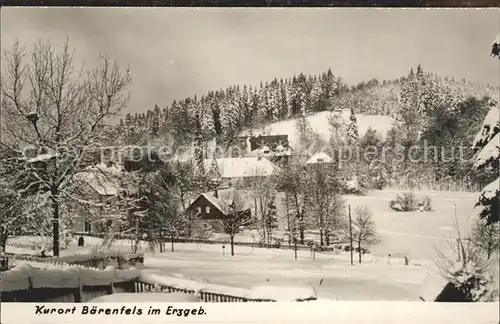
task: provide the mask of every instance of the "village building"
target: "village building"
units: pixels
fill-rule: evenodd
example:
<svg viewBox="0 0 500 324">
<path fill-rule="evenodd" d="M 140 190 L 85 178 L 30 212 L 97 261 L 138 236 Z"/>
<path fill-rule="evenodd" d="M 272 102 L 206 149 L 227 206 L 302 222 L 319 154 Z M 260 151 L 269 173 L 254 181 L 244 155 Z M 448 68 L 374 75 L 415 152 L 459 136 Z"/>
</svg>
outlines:
<svg viewBox="0 0 500 324">
<path fill-rule="evenodd" d="M 233 188 L 228 188 L 226 189 L 217 189 L 211 192 L 202 193 L 195 198 L 189 205 L 186 210 L 186 213 L 191 213 L 195 216 L 196 222 L 208 225 L 218 232 L 223 231 L 220 220 L 221 220 L 229 216 L 228 213 L 234 212 L 231 199 L 237 194 L 241 195 L 241 205 L 236 212 L 243 214 L 250 219 L 253 217 L 252 212 L 252 205 L 244 196 L 243 192 Z"/>
<path fill-rule="evenodd" d="M 70 211 L 73 216 L 72 228 L 75 233 L 84 233 L 88 234 L 101 232 L 107 226 L 112 226 L 111 216 L 106 209 L 112 206 L 118 194 L 118 187 L 107 177 L 103 173 L 86 171 L 77 173 L 74 177 L 75 181 L 78 185 L 77 196 L 82 199 L 88 201 L 95 202 L 104 206 L 88 206 L 75 202 L 70 207 Z"/>
<path fill-rule="evenodd" d="M 257 177 L 270 177 L 277 174 L 282 170 L 275 163 L 271 162 L 268 158 L 260 156 L 255 157 L 225 158 L 215 159 L 216 166 L 213 165 L 214 161 L 213 159 L 206 159 L 204 162 L 204 167 L 209 173 L 217 172 L 221 182 L 219 185 L 231 185 L 237 187 L 246 187 L 251 181 Z M 217 170 L 213 170 L 215 166 Z"/>
<path fill-rule="evenodd" d="M 262 134 L 247 133 L 249 134 L 241 134 L 236 139 L 236 141 L 245 153 L 246 156 L 262 156 L 274 161 L 279 161 L 286 157 L 290 156 L 292 152 L 292 149 L 289 144 L 288 139 L 288 135 L 286 134 L 260 135 Z"/>
</svg>

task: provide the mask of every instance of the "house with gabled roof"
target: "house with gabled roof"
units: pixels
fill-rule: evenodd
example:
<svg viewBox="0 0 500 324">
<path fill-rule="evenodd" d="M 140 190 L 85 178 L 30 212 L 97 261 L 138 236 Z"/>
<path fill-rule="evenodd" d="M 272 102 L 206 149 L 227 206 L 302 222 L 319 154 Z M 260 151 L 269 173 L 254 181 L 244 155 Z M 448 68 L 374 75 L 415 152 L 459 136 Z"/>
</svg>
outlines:
<svg viewBox="0 0 500 324">
<path fill-rule="evenodd" d="M 93 170 L 88 170 L 80 172 L 74 175 L 74 182 L 76 187 L 75 194 L 79 199 L 96 202 L 106 205 L 112 205 L 114 200 L 118 196 L 119 190 L 118 184 L 114 183 L 111 178 L 98 167 Z M 103 224 L 98 220 L 92 219 L 87 215 L 91 212 L 87 209 L 92 208 L 96 210 L 92 211 L 97 214 L 101 213 L 104 222 L 106 216 L 101 207 L 87 206 L 76 203 L 71 208 L 71 212 L 73 216 L 73 230 L 77 233 L 86 233 L 99 232 Z"/>
<path fill-rule="evenodd" d="M 186 209 L 186 213 L 191 213 L 196 216 L 196 219 L 202 222 L 208 223 L 213 228 L 218 231 L 220 231 L 221 227 L 217 220 L 223 219 L 227 214 L 228 210 L 227 206 L 232 205 L 230 199 L 237 189 L 231 188 L 226 189 L 217 189 L 212 192 L 207 192 L 199 194 L 189 205 Z M 244 199 L 242 199 L 243 203 L 242 209 L 240 212 L 246 215 L 249 219 L 252 218 L 252 204 Z"/>
<path fill-rule="evenodd" d="M 281 170 L 278 166 L 265 157 L 258 156 L 256 157 L 220 158 L 215 160 L 216 165 L 214 166 L 214 159 L 208 159 L 204 161 L 205 170 L 210 174 L 214 171 L 214 167 L 217 168 L 217 172 L 222 182 L 228 182 L 234 185 L 243 183 L 247 180 L 257 177 L 270 177 L 278 174 Z"/>
</svg>

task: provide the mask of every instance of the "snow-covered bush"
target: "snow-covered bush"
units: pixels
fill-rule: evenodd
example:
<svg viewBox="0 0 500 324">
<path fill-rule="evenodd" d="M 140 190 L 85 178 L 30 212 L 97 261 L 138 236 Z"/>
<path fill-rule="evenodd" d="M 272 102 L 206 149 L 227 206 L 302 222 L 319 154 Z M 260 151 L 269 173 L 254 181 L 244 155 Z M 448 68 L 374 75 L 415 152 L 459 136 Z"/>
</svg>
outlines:
<svg viewBox="0 0 500 324">
<path fill-rule="evenodd" d="M 432 206 L 432 201 L 430 197 L 426 196 L 424 198 L 417 203 L 417 210 L 421 212 L 426 212 L 433 211 Z"/>
<path fill-rule="evenodd" d="M 344 194 L 353 195 L 363 195 L 365 192 L 367 185 L 368 184 L 364 181 L 364 178 L 356 176 L 353 176 L 343 181 L 341 181 L 341 190 Z"/>
<path fill-rule="evenodd" d="M 417 200 L 415 196 L 412 192 L 408 192 L 410 193 L 405 193 L 401 196 L 397 195 L 395 200 L 391 200 L 389 203 L 389 207 L 394 210 L 397 211 L 403 212 L 407 212 L 416 210 L 417 206 Z"/>
<path fill-rule="evenodd" d="M 464 239 L 459 226 L 458 221 L 455 217 L 453 220 L 457 237 L 457 245 L 453 247 L 454 255 L 450 256 L 445 254 L 439 250 L 437 250 L 438 259 L 433 261 L 443 277 L 455 286 L 463 295 L 466 300 L 471 302 L 488 301 L 493 301 L 498 300 L 499 292 L 498 287 L 499 279 L 497 271 L 498 263 L 488 259 L 484 250 L 477 247 L 474 241 L 469 239 Z"/>
<path fill-rule="evenodd" d="M 486 263 L 479 256 L 479 258 L 469 255 L 467 261 L 448 262 L 441 265 L 441 270 L 444 277 L 456 287 L 459 291 L 463 293 L 466 300 L 472 302 L 485 302 L 498 301 L 499 292 L 498 289 L 498 282 L 494 280 L 490 269 L 490 265 Z M 471 249 L 469 253 L 474 253 Z"/>
<path fill-rule="evenodd" d="M 392 210 L 400 212 L 409 212 L 413 211 L 426 212 L 432 211 L 432 204 L 431 199 L 427 196 L 420 200 L 411 192 L 401 195 L 403 196 L 397 195 L 396 199 L 389 202 L 389 206 Z"/>
</svg>

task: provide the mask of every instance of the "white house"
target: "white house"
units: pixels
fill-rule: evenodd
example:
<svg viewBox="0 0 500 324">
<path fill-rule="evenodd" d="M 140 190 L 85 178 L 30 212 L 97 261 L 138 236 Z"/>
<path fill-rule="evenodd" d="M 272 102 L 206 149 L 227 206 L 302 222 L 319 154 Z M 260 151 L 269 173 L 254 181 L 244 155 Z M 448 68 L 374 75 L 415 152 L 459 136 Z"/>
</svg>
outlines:
<svg viewBox="0 0 500 324">
<path fill-rule="evenodd" d="M 276 174 L 282 170 L 268 159 L 264 157 L 258 156 L 256 157 L 224 158 L 216 159 L 218 171 L 221 179 L 239 179 L 259 177 L 269 177 Z M 205 170 L 210 171 L 212 168 L 213 159 L 205 159 L 204 164 Z"/>
</svg>

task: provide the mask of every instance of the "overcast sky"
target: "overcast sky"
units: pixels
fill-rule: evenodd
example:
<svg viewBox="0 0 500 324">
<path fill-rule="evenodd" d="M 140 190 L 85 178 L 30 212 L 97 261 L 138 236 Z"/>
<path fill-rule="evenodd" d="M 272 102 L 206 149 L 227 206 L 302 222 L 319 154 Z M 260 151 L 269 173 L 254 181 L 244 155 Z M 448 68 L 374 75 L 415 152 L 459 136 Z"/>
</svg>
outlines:
<svg viewBox="0 0 500 324">
<path fill-rule="evenodd" d="M 15 37 L 28 46 L 38 38 L 50 39 L 58 45 L 68 36 L 71 46 L 76 48 L 76 57 L 89 65 L 95 62 L 100 52 L 105 53 L 124 65 L 130 64 L 133 80 L 131 104 L 127 111 L 144 111 L 158 104 L 162 107 L 178 99 L 235 84 L 255 84 L 278 77 L 289 77 L 300 72 L 307 74 L 321 73 L 331 67 L 334 74 L 351 83 L 373 78 L 388 79 L 406 75 L 410 67 L 421 64 L 425 70 L 457 78 L 463 77 L 478 82 L 499 84 L 500 75 L 499 62 L 489 56 L 492 42 L 500 31 L 500 10 L 433 9 L 291 9 L 159 8 L 16 8 L 2 7 L 1 12 L 1 49 L 11 46 Z"/>
</svg>

